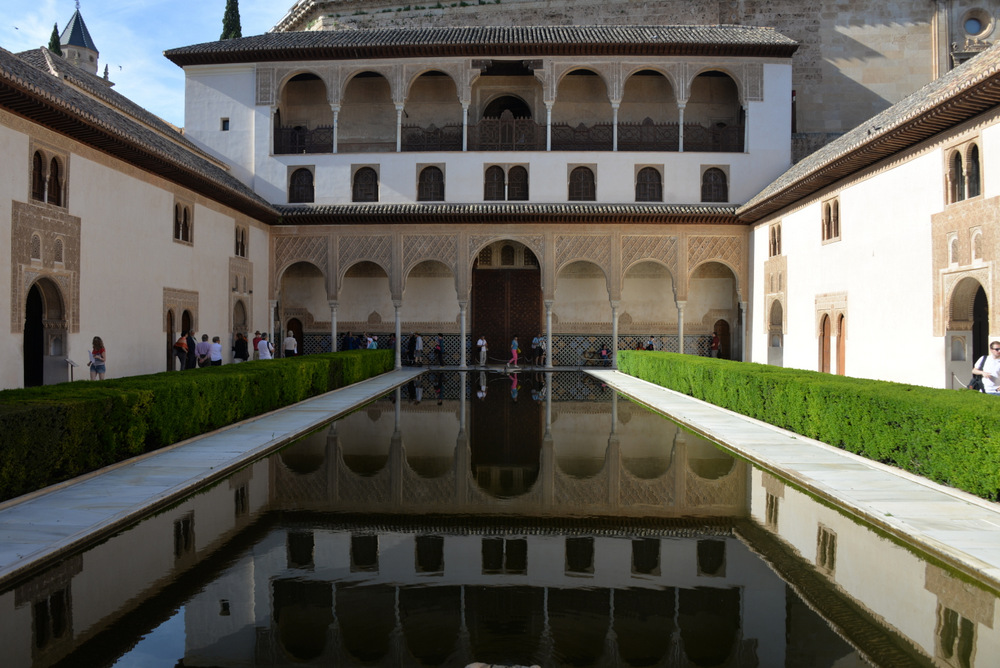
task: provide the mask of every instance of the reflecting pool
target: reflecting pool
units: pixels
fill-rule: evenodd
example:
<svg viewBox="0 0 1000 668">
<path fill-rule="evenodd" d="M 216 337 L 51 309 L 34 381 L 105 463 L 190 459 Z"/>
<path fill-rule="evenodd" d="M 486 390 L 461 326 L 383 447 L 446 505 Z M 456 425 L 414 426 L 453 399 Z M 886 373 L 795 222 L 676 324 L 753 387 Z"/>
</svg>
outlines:
<svg viewBox="0 0 1000 668">
<path fill-rule="evenodd" d="M 588 376 L 566 373 L 508 375 L 495 373 L 430 373 L 173 506 L 0 592 L 0 641 L 6 666 L 464 666 L 476 662 L 513 666 L 994 666 L 1000 656 L 996 593 L 925 560 L 915 552 L 623 397 Z"/>
</svg>

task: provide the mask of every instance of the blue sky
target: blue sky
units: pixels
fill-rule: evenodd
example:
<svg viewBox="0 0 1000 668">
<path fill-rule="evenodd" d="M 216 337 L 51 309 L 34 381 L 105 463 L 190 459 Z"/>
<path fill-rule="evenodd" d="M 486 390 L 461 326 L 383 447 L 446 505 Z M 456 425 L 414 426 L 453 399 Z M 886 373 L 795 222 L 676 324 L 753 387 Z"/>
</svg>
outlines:
<svg viewBox="0 0 1000 668">
<path fill-rule="evenodd" d="M 80 0 L 80 12 L 100 53 L 99 74 L 103 74 L 104 64 L 109 65 L 109 77 L 115 84 L 115 90 L 177 126 L 183 126 L 183 71 L 161 55 L 164 50 L 219 39 L 226 0 Z M 75 11 L 75 0 L 2 0 L 3 10 L 0 14 L 0 47 L 16 53 L 48 44 L 53 24 L 57 22 L 60 34 Z M 239 0 L 243 36 L 262 34 L 274 26 L 294 4 L 295 0 Z"/>
</svg>

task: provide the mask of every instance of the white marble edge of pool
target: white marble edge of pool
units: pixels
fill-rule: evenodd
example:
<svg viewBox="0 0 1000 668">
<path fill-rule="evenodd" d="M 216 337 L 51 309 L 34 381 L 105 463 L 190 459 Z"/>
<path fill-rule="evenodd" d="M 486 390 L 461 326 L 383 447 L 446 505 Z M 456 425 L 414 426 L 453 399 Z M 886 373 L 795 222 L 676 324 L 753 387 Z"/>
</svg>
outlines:
<svg viewBox="0 0 1000 668">
<path fill-rule="evenodd" d="M 899 469 L 860 456 L 617 371 L 608 369 L 585 371 L 625 395 L 665 415 L 806 491 L 839 507 L 906 543 L 971 575 L 1000 591 L 1000 505 Z M 899 495 L 889 494 L 874 484 L 881 483 L 899 491 Z M 898 497 L 905 495 L 909 498 L 904 502 Z"/>
</svg>

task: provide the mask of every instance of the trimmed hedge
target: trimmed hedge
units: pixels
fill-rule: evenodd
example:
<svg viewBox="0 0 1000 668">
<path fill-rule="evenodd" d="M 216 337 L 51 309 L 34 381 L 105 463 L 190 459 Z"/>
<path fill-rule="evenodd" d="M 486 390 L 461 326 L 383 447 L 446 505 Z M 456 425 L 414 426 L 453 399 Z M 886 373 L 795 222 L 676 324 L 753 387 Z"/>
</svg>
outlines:
<svg viewBox="0 0 1000 668">
<path fill-rule="evenodd" d="M 1000 500 L 1000 399 L 977 392 L 965 392 L 846 377 L 816 372 L 662 352 L 620 351 L 618 361 L 622 372 L 765 422 L 991 500 Z"/>
<path fill-rule="evenodd" d="M 181 372 L 168 372 L 96 382 L 78 382 L 0 392 L 0 500 L 12 498 L 183 440 L 392 370 L 394 361 L 392 350 L 361 350 L 219 366 Z"/>
</svg>

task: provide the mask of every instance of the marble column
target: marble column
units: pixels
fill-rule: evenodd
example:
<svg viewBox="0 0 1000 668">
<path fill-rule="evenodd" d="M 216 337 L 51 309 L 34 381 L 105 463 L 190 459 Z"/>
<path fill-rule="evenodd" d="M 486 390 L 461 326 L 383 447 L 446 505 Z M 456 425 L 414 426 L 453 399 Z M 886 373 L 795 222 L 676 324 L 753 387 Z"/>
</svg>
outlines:
<svg viewBox="0 0 1000 668">
<path fill-rule="evenodd" d="M 462 137 L 462 152 L 468 151 L 468 132 L 469 110 L 469 102 L 462 102 L 462 120 L 463 124 Z"/>
<path fill-rule="evenodd" d="M 613 130 L 612 141 L 613 144 L 612 149 L 613 153 L 618 151 L 618 118 L 620 103 L 612 103 L 613 120 L 612 125 Z"/>
<path fill-rule="evenodd" d="M 396 343 L 395 346 L 395 369 L 401 369 L 402 365 L 401 360 L 401 348 L 402 344 L 400 315 L 401 301 L 395 300 L 393 301 L 394 311 L 394 327 Z"/>
<path fill-rule="evenodd" d="M 404 104 L 396 104 L 396 152 L 401 152 L 401 135 L 402 117 L 404 108 Z"/>
<path fill-rule="evenodd" d="M 687 301 L 677 301 L 678 317 L 678 329 L 679 351 L 682 355 L 685 352 L 684 347 L 684 307 Z"/>
<path fill-rule="evenodd" d="M 553 300 L 544 301 L 546 317 L 546 363 L 545 368 L 552 369 L 554 353 L 553 348 L 552 315 L 552 310 Z"/>
<path fill-rule="evenodd" d="M 615 300 L 611 300 L 612 314 L 612 331 L 611 368 L 617 369 L 618 337 L 618 309 L 620 301 Z"/>
<path fill-rule="evenodd" d="M 270 339 L 271 344 L 274 346 L 276 354 L 278 350 L 278 345 L 276 342 L 277 337 L 276 334 L 275 325 L 278 315 L 277 309 L 278 309 L 278 300 L 269 300 L 270 323 L 267 329 L 271 330 Z"/>
<path fill-rule="evenodd" d="M 331 316 L 331 352 L 337 352 L 338 348 L 337 343 L 337 315 L 338 301 L 329 301 L 328 304 L 330 308 Z"/>
<path fill-rule="evenodd" d="M 467 351 L 468 347 L 467 334 L 467 311 L 468 301 L 459 301 L 460 313 L 460 369 L 467 369 Z"/>
<path fill-rule="evenodd" d="M 679 143 L 678 148 L 678 152 L 684 152 L 684 114 L 686 103 L 678 103 L 679 118 L 678 125 L 678 139 Z"/>
<path fill-rule="evenodd" d="M 332 146 L 332 152 L 336 154 L 338 151 L 338 139 L 339 119 L 340 105 L 331 105 L 333 113 Z"/>
<path fill-rule="evenodd" d="M 553 102 L 545 102 L 546 110 L 546 151 L 551 151 L 552 123 L 552 114 Z"/>
</svg>

